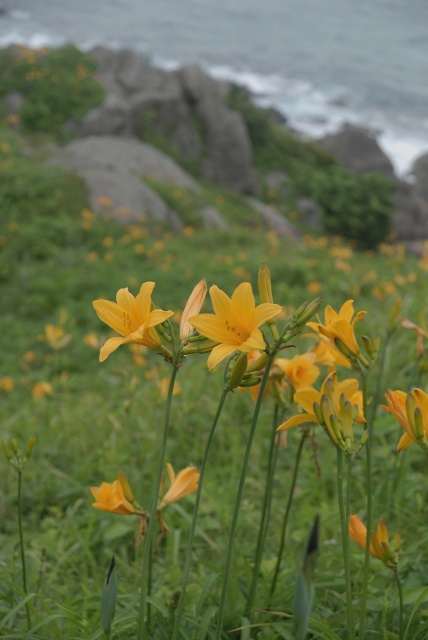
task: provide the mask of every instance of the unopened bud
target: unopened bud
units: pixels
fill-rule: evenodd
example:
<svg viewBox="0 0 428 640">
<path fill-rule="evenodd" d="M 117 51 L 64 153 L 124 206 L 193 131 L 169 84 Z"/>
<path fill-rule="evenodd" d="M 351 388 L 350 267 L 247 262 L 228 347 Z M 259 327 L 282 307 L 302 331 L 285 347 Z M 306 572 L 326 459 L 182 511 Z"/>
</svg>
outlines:
<svg viewBox="0 0 428 640">
<path fill-rule="evenodd" d="M 28 440 L 26 451 L 25 453 L 25 457 L 28 458 L 30 457 L 33 449 L 36 443 L 36 437 L 34 436 L 30 436 L 30 437 Z"/>
<path fill-rule="evenodd" d="M 417 406 L 414 413 L 414 434 L 415 438 L 418 443 L 422 443 L 427 440 L 425 438 L 423 419 L 421 409 Z"/>
<path fill-rule="evenodd" d="M 260 266 L 258 274 L 258 282 L 259 294 L 261 303 L 273 303 L 273 298 L 272 291 L 270 270 L 264 262 Z"/>
<path fill-rule="evenodd" d="M 10 448 L 8 443 L 5 441 L 3 441 L 2 444 L 3 451 L 8 461 L 11 461 L 13 457 L 13 455 Z"/>
<path fill-rule="evenodd" d="M 260 355 L 257 359 L 250 363 L 247 367 L 246 373 L 252 373 L 257 371 L 261 371 L 264 369 L 268 359 L 268 354 L 264 352 L 264 353 Z"/>
<path fill-rule="evenodd" d="M 248 358 L 246 353 L 241 353 L 237 359 L 234 365 L 232 370 L 228 381 L 226 385 L 226 390 L 232 390 L 239 386 L 245 374 L 247 368 Z"/>
<path fill-rule="evenodd" d="M 182 314 L 180 325 L 180 340 L 184 341 L 193 333 L 194 329 L 188 319 L 199 314 L 206 296 L 208 288 L 204 277 L 194 288 L 190 295 Z"/>
<path fill-rule="evenodd" d="M 239 386 L 242 387 L 247 388 L 251 387 L 256 386 L 261 383 L 261 378 L 257 376 L 251 376 L 253 377 L 245 378 L 240 382 Z"/>
<path fill-rule="evenodd" d="M 322 413 L 321 408 L 319 404 L 315 402 L 313 406 L 313 408 L 314 414 L 319 424 L 324 425 L 324 418 Z"/>
<path fill-rule="evenodd" d="M 306 324 L 318 310 L 320 306 L 321 302 L 321 296 L 313 300 L 309 303 L 305 303 L 306 305 L 304 309 L 299 313 L 300 309 L 296 312 L 296 316 L 298 319 L 299 325 L 302 326 Z"/>
<path fill-rule="evenodd" d="M 135 501 L 135 497 L 130 486 L 127 478 L 125 474 L 124 473 L 119 471 L 117 474 L 117 479 L 119 482 L 121 486 L 123 493 L 125 497 L 130 503 L 134 503 Z"/>
<path fill-rule="evenodd" d="M 391 331 L 395 329 L 398 325 L 398 316 L 401 310 L 403 301 L 402 298 L 397 298 L 394 303 L 391 309 L 389 316 L 389 330 Z"/>
<path fill-rule="evenodd" d="M 12 439 L 11 442 L 12 448 L 15 454 L 18 454 L 18 445 L 16 439 Z"/>
<path fill-rule="evenodd" d="M 416 431 L 415 420 L 415 412 L 417 407 L 416 402 L 411 392 L 409 392 L 406 397 L 406 413 L 408 422 L 413 435 L 415 435 Z"/>
</svg>

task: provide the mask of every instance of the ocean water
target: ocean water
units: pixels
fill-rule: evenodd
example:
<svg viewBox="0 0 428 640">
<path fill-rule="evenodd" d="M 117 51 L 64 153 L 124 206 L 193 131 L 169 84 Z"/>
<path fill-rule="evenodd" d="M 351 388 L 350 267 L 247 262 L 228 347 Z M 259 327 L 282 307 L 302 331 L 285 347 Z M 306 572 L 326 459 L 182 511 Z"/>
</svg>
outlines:
<svg viewBox="0 0 428 640">
<path fill-rule="evenodd" d="M 263 0 L 114 0 L 0 0 L 0 46 L 20 41 L 34 47 L 59 45 L 70 41 L 86 49 L 100 43 L 115 48 L 128 47 L 149 55 L 154 63 L 169 68 L 188 62 L 197 62 L 216 77 L 242 82 L 252 90 L 260 104 L 274 106 L 286 115 L 291 126 L 314 139 L 337 129 L 345 122 L 362 125 L 376 132 L 379 142 L 394 163 L 397 174 L 405 177 L 416 157 L 428 151 L 428 0 Z"/>
</svg>

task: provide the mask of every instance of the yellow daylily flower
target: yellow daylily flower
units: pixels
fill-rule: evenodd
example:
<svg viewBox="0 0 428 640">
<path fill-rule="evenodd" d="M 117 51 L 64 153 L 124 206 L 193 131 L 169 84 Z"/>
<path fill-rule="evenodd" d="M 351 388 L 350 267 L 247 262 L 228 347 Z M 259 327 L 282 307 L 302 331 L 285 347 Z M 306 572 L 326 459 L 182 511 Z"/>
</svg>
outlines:
<svg viewBox="0 0 428 640">
<path fill-rule="evenodd" d="M 405 431 L 398 444 L 397 452 L 407 448 L 414 442 L 420 445 L 426 454 L 428 454 L 428 395 L 420 389 L 416 388 L 407 394 L 400 390 L 389 390 L 385 397 L 388 405 L 379 405 L 384 409 L 392 414 L 398 421 Z"/>
<path fill-rule="evenodd" d="M 351 368 L 349 360 L 334 346 L 320 335 L 319 334 L 319 339 L 312 352 L 315 356 L 314 364 L 321 365 L 326 365 L 334 369 L 337 364 L 346 368 Z M 313 333 L 310 337 L 314 337 Z"/>
<path fill-rule="evenodd" d="M 195 287 L 190 295 L 183 312 L 180 323 L 180 340 L 185 341 L 193 332 L 193 326 L 188 322 L 188 318 L 194 316 L 200 312 L 208 289 L 205 278 L 203 278 Z"/>
<path fill-rule="evenodd" d="M 379 559 L 390 568 L 397 569 L 398 554 L 401 538 L 400 532 L 396 534 L 394 542 L 394 552 L 392 552 L 387 528 L 383 520 L 379 520 L 376 533 L 372 532 L 370 543 L 370 554 Z M 365 550 L 367 537 L 367 529 L 361 520 L 358 515 L 351 515 L 349 522 L 349 537 L 356 542 L 361 548 Z"/>
<path fill-rule="evenodd" d="M 147 282 L 142 284 L 139 292 L 135 298 L 126 287 L 118 291 L 116 298 L 116 303 L 102 299 L 93 301 L 93 305 L 98 317 L 121 336 L 108 339 L 100 351 L 100 361 L 103 361 L 122 344 L 131 343 L 139 344 L 154 349 L 158 349 L 162 347 L 161 339 L 156 331 L 155 326 L 160 324 L 172 316 L 173 312 L 154 308 L 151 297 L 155 284 L 154 282 Z"/>
<path fill-rule="evenodd" d="M 305 353 L 307 354 L 297 355 L 290 359 L 280 358 L 275 359 L 275 363 L 285 374 L 292 387 L 296 390 L 311 387 L 317 378 L 320 372 L 319 368 L 315 365 L 316 355 L 313 353 Z"/>
<path fill-rule="evenodd" d="M 281 306 L 271 303 L 262 303 L 256 307 L 255 300 L 250 283 L 242 283 L 235 290 L 231 298 L 215 285 L 210 288 L 210 294 L 215 314 L 201 314 L 188 318 L 189 322 L 195 327 L 200 334 L 217 343 L 212 350 L 208 359 L 208 367 L 212 369 L 228 356 L 237 351 L 248 353 L 256 349 L 265 350 L 265 342 L 259 327 L 281 312 Z"/>
<path fill-rule="evenodd" d="M 301 424 L 310 423 L 318 423 L 324 428 L 336 446 L 340 447 L 348 453 L 354 452 L 353 443 L 354 439 L 353 422 L 364 424 L 362 392 L 358 388 L 358 380 L 350 378 L 338 383 L 336 373 L 332 372 L 324 381 L 319 392 L 313 388 L 300 389 L 295 392 L 294 399 L 303 409 L 304 413 L 296 415 L 287 419 L 278 427 L 278 431 L 284 431 Z M 364 444 L 365 440 L 361 440 L 360 447 Z"/>
<path fill-rule="evenodd" d="M 354 334 L 355 324 L 366 315 L 366 311 L 359 311 L 353 320 L 354 311 L 353 300 L 349 300 L 342 305 L 338 314 L 329 304 L 325 310 L 325 326 L 319 322 L 309 322 L 308 326 L 325 338 L 334 346 L 336 345 L 336 340 L 339 340 L 348 352 L 353 356 L 357 358 L 361 358 L 361 353 Z"/>
<path fill-rule="evenodd" d="M 135 515 L 144 516 L 148 515 L 138 506 L 131 490 L 127 479 L 124 474 L 118 473 L 117 479 L 112 483 L 101 482 L 100 487 L 91 487 L 90 489 L 95 501 L 92 505 L 95 508 L 104 511 L 121 515 Z"/>
<path fill-rule="evenodd" d="M 171 464 L 167 463 L 166 465 L 168 474 L 170 481 L 170 487 L 161 500 L 158 506 L 158 512 L 166 506 L 171 504 L 179 500 L 190 493 L 197 490 L 200 473 L 193 467 L 187 467 L 181 471 L 176 475 Z"/>
</svg>

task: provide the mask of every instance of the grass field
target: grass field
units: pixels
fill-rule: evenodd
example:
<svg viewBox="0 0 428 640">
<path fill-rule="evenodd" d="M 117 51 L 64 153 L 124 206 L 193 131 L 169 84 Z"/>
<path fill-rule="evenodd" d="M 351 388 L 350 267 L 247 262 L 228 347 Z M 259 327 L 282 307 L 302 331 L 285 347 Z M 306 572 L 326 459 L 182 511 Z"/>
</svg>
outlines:
<svg viewBox="0 0 428 640">
<path fill-rule="evenodd" d="M 402 248 L 381 245 L 377 252 L 358 252 L 338 238 L 306 237 L 300 242 L 279 237 L 263 228 L 257 219 L 243 226 L 245 206 L 238 198 L 213 187 L 209 193 L 231 225 L 230 231 L 203 231 L 191 216 L 181 237 L 146 220 L 129 227 L 90 212 L 83 184 L 74 176 L 41 164 L 23 154 L 18 137 L 7 129 L 0 129 L 0 260 L 1 440 L 16 439 L 21 450 L 33 434 L 38 439 L 23 473 L 22 505 L 30 627 L 28 631 L 19 548 L 17 474 L 5 458 L 0 459 L 0 634 L 2 638 L 61 639 L 102 637 L 99 612 L 101 591 L 112 555 L 117 559 L 118 603 L 112 638 L 135 638 L 143 544 L 134 548 L 139 521 L 93 510 L 89 487 L 114 480 L 118 470 L 125 472 L 141 504 L 148 508 L 155 473 L 170 365 L 152 351 L 124 345 L 104 363 L 98 363 L 99 346 L 112 334 L 93 312 L 93 299 L 113 300 L 119 287 L 128 287 L 136 295 L 142 282 L 155 281 L 154 303 L 179 315 L 194 285 L 203 277 L 230 294 L 243 281 L 251 282 L 257 292 L 257 274 L 261 261 L 270 266 L 275 302 L 283 306 L 282 318 L 289 317 L 302 302 L 321 296 L 320 318 L 327 303 L 337 310 L 348 298 L 368 314 L 357 326 L 357 335 L 379 336 L 383 346 L 390 328 L 390 313 L 398 298 L 403 302 L 386 348 L 384 373 L 379 383 L 382 397 L 388 388 L 408 391 L 416 385 L 426 389 L 427 351 L 417 356 L 415 333 L 400 327 L 398 320 L 405 317 L 420 325 L 427 313 L 427 262 L 406 257 Z M 263 404 L 252 450 L 239 521 L 224 623 L 225 638 L 293 638 L 292 615 L 296 575 L 302 564 L 307 538 L 315 515 L 320 515 L 320 542 L 315 579 L 316 596 L 310 627 L 314 638 L 346 638 L 345 591 L 336 490 L 336 450 L 318 425 L 305 443 L 286 535 L 285 556 L 273 599 L 269 595 L 283 516 L 300 436 L 298 428 L 290 431 L 279 447 L 271 511 L 252 623 L 244 615 L 263 500 L 275 403 L 268 398 Z M 392 534 L 401 529 L 402 539 L 399 567 L 408 640 L 427 637 L 428 569 L 426 514 L 427 475 L 424 452 L 415 444 L 397 455 L 396 448 L 403 431 L 391 414 L 379 409 L 373 428 L 373 523 L 383 518 Z M 183 638 L 213 638 L 232 510 L 254 402 L 249 392 L 235 392 L 227 397 L 208 462 L 194 548 Z M 208 372 L 205 355 L 190 356 L 178 373 L 179 393 L 174 397 L 166 460 L 177 470 L 193 464 L 198 468 L 223 384 L 222 371 Z M 170 638 L 193 502 L 192 494 L 166 511 L 170 533 L 157 537 L 153 569 L 151 638 Z M 396 639 L 399 625 L 396 588 L 391 570 L 372 558 L 367 605 L 366 638 Z M 366 519 L 365 451 L 355 457 L 350 511 Z M 351 541 L 350 550 L 355 610 L 359 603 L 364 552 Z M 293 340 L 293 354 L 306 352 L 314 345 L 303 333 Z M 369 378 L 369 395 L 374 396 L 380 367 L 378 360 Z"/>
</svg>

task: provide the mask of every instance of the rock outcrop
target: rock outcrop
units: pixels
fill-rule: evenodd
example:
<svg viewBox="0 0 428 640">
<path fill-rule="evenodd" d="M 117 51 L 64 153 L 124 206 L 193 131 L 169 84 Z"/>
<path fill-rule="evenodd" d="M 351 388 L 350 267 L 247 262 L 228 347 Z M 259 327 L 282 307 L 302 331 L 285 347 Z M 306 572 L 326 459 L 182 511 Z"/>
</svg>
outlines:
<svg viewBox="0 0 428 640">
<path fill-rule="evenodd" d="M 393 166 L 389 159 L 379 146 L 374 136 L 368 131 L 357 126 L 346 125 L 342 130 L 337 133 L 329 135 L 317 141 L 318 144 L 327 151 L 339 162 L 352 171 L 359 174 L 370 172 L 378 173 L 387 177 L 391 178 L 395 177 Z"/>
<path fill-rule="evenodd" d="M 202 177 L 222 186 L 244 193 L 254 193 L 257 185 L 252 165 L 252 150 L 247 130 L 242 116 L 224 104 L 225 87 L 209 77 L 196 65 L 189 65 L 172 72 L 154 68 L 144 57 L 132 51 L 124 50 L 116 52 L 100 46 L 91 51 L 98 64 L 98 73 L 107 91 L 107 96 L 104 104 L 88 112 L 81 122 L 69 123 L 71 130 L 80 137 L 111 135 L 140 137 L 150 143 L 161 146 L 170 153 L 193 165 Z"/>
<path fill-rule="evenodd" d="M 200 186 L 180 167 L 170 158 L 157 149 L 138 140 L 111 136 L 92 136 L 87 138 L 76 140 L 62 148 L 57 148 L 50 161 L 54 163 L 68 166 L 84 179 L 88 188 L 92 209 L 105 212 L 100 204 L 106 197 L 113 203 L 109 209 L 116 212 L 116 217 L 124 222 L 136 220 L 143 214 L 151 218 L 168 223 L 178 231 L 183 227 L 178 216 L 143 179 L 148 178 L 157 182 L 163 182 L 199 192 Z"/>
</svg>

